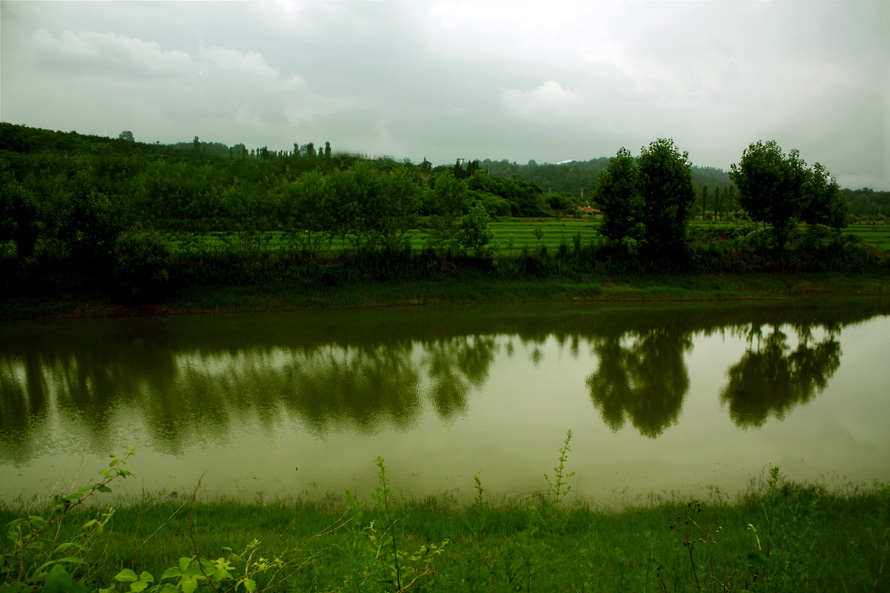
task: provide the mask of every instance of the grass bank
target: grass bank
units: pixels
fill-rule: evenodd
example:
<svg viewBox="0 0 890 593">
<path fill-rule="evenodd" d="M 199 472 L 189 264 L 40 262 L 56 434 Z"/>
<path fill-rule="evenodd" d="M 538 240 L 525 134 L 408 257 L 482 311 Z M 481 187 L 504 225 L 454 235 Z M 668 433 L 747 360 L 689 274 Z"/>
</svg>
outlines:
<svg viewBox="0 0 890 593">
<path fill-rule="evenodd" d="M 541 493 L 518 500 L 496 500 L 477 477 L 475 502 L 459 506 L 447 495 L 407 502 L 387 479 L 384 461 L 378 458 L 379 484 L 366 504 L 349 494 L 322 499 L 247 503 L 171 498 L 139 500 L 112 512 L 76 506 L 90 491 L 55 500 L 55 512 L 46 508 L 0 508 L 0 521 L 12 524 L 2 550 L 5 571 L 0 574 L 0 589 L 20 583 L 30 577 L 41 587 L 64 572 L 67 591 L 85 591 L 113 585 L 116 591 L 408 591 L 773 591 L 887 591 L 890 584 L 890 490 L 886 486 L 848 487 L 840 491 L 790 482 L 775 468 L 752 482 L 749 491 L 730 501 L 715 487 L 707 500 L 659 499 L 644 506 L 610 510 L 571 496 L 571 473 L 566 469 L 569 435 L 553 474 L 544 479 Z M 30 541 L 26 541 L 56 515 L 61 519 Z"/>
<path fill-rule="evenodd" d="M 884 273 L 823 273 L 761 274 L 638 275 L 591 276 L 586 278 L 553 276 L 535 279 L 509 279 L 462 275 L 435 280 L 421 279 L 362 280 L 332 285 L 315 282 L 281 281 L 250 285 L 185 286 L 161 302 L 132 303 L 109 297 L 106 292 L 84 290 L 64 292 L 51 296 L 21 294 L 0 296 L 0 319 L 73 318 L 216 313 L 243 311 L 279 311 L 336 308 L 361 308 L 469 303 L 643 302 L 763 300 L 825 295 L 877 295 L 890 293 L 890 276 Z"/>
</svg>

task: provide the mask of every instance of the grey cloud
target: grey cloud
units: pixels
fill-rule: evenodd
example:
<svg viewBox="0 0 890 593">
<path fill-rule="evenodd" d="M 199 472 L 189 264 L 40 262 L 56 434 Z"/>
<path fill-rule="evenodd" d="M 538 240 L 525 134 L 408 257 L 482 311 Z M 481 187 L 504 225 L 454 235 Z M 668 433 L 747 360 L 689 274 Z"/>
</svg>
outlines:
<svg viewBox="0 0 890 593">
<path fill-rule="evenodd" d="M 683 2 L 601 3 L 315 2 L 201 3 L 181 2 L 43 3 L 2 1 L 2 119 L 30 125 L 95 133 L 131 128 L 140 140 L 188 141 L 196 134 L 205 139 L 287 150 L 295 142 L 330 140 L 337 150 L 402 152 L 392 156 L 452 163 L 456 157 L 548 161 L 613 155 L 623 145 L 634 151 L 659 136 L 672 136 L 697 164 L 727 168 L 753 140 L 776 138 L 785 149 L 799 148 L 805 160 L 822 162 L 839 180 L 871 179 L 874 186 L 890 188 L 886 146 L 888 53 L 879 1 L 823 3 Z"/>
<path fill-rule="evenodd" d="M 157 43 L 144 41 L 112 33 L 100 33 L 92 31 L 64 31 L 57 38 L 44 29 L 39 29 L 29 39 L 31 55 L 38 66 L 57 71 L 75 69 L 80 76 L 90 74 L 121 77 L 132 77 L 150 75 L 180 75 L 192 72 L 194 64 L 192 58 L 182 51 L 164 51 Z"/>
</svg>

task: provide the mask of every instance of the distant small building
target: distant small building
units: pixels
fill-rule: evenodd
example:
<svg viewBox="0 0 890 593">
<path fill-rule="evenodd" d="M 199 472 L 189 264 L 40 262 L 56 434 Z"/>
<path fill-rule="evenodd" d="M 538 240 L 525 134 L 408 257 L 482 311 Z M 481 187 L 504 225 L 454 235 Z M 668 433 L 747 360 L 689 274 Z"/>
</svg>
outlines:
<svg viewBox="0 0 890 593">
<path fill-rule="evenodd" d="M 593 215 L 601 213 L 599 212 L 601 211 L 590 206 L 577 206 L 578 210 L 579 210 L 585 214 L 589 215 Z"/>
</svg>

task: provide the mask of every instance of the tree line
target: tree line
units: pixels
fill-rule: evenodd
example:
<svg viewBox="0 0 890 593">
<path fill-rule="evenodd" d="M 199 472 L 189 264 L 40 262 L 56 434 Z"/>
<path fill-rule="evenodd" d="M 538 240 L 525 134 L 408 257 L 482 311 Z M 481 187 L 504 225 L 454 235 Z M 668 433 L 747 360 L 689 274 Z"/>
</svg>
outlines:
<svg viewBox="0 0 890 593">
<path fill-rule="evenodd" d="M 435 166 L 425 159 L 420 163 L 335 153 L 330 144 L 296 143 L 292 152 L 202 142 L 197 136 L 192 142 L 167 145 L 138 143 L 128 130 L 113 139 L 0 124 L 0 265 L 33 269 L 113 270 L 133 281 L 164 272 L 171 248 L 164 234 L 185 234 L 200 238 L 211 232 L 231 233 L 237 244 L 258 243 L 272 231 L 285 238 L 289 261 L 317 254 L 336 239 L 353 253 L 403 257 L 411 252 L 409 233 L 422 228 L 427 252 L 440 260 L 453 256 L 490 257 L 494 251 L 489 223 L 496 217 L 535 218 L 569 213 L 581 215 L 575 202 L 519 175 L 501 176 L 492 161 L 474 161 Z M 787 155 L 773 142 L 751 144 L 728 175 L 731 185 L 696 186 L 694 167 L 671 139 L 657 139 L 635 157 L 624 147 L 612 159 L 596 161 L 602 167 L 587 199 L 601 211 L 601 246 L 574 244 L 577 271 L 598 266 L 669 271 L 693 269 L 689 221 L 698 216 L 719 218 L 741 207 L 744 218 L 769 225 L 769 242 L 776 251 L 785 248 L 799 222 L 826 236 L 844 226 L 849 201 L 822 165 L 808 166 L 795 150 Z M 517 270 L 549 270 L 544 252 L 541 261 L 516 264 Z M 241 248 L 238 266 L 257 258 Z M 560 166 L 528 166 L 527 170 Z"/>
<path fill-rule="evenodd" d="M 199 142 L 197 136 L 190 149 L 182 145 L 160 146 L 136 143 L 126 131 L 116 140 L 0 124 L 0 240 L 15 242 L 18 259 L 33 257 L 95 260 L 123 230 L 134 226 L 169 231 L 244 230 L 278 230 L 348 237 L 356 248 L 396 248 L 420 216 L 432 220 L 445 244 L 455 241 L 461 217 L 469 214 L 477 203 L 488 216 L 545 216 L 550 214 L 540 186 L 518 179 L 510 180 L 492 176 L 478 169 L 468 176 L 465 168 L 444 167 L 335 154 L 329 142 L 316 151 L 313 143 L 295 146 L 294 152 L 247 149 L 237 144 L 224 157 L 218 145 Z"/>
<path fill-rule="evenodd" d="M 696 193 L 687 152 L 680 152 L 671 139 L 658 139 L 642 149 L 638 158 L 634 158 L 628 149 L 621 148 L 598 178 L 594 199 L 602 210 L 603 220 L 601 231 L 607 242 L 631 256 L 641 252 L 650 260 L 684 260 L 689 250 L 688 224 L 693 214 Z M 803 223 L 812 228 L 823 227 L 837 233 L 847 225 L 848 202 L 837 183 L 819 162 L 810 167 L 795 149 L 786 154 L 775 141 L 757 141 L 745 149 L 739 163 L 732 165 L 729 175 L 739 192 L 738 202 L 752 222 L 769 224 L 772 247 L 783 250 L 797 225 Z"/>
</svg>

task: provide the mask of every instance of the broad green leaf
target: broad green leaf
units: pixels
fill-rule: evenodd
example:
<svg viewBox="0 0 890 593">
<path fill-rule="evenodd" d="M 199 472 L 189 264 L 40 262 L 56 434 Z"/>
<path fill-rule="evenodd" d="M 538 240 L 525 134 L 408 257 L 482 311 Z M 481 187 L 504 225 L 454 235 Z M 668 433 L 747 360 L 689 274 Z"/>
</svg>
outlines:
<svg viewBox="0 0 890 593">
<path fill-rule="evenodd" d="M 104 493 L 111 493 L 112 491 L 109 487 L 102 485 L 97 488 L 98 491 Z"/>
<path fill-rule="evenodd" d="M 59 563 L 80 564 L 88 564 L 80 558 L 74 557 L 66 557 L 55 561 Z"/>
<path fill-rule="evenodd" d="M 171 567 L 166 570 L 161 577 L 161 581 L 168 578 L 172 578 L 181 577 L 183 574 L 182 570 L 177 567 Z"/>
<path fill-rule="evenodd" d="M 87 589 L 84 584 L 74 580 L 68 572 L 62 566 L 57 564 L 50 571 L 47 575 L 44 582 L 43 593 L 86 593 Z"/>
<path fill-rule="evenodd" d="M 81 551 L 85 550 L 84 546 L 81 545 L 74 542 L 64 542 L 55 548 L 53 552 L 54 554 L 58 554 L 66 551 L 70 549 L 75 547 Z"/>
<path fill-rule="evenodd" d="M 205 579 L 204 575 L 200 567 L 196 566 L 192 566 L 182 573 L 184 577 L 192 578 Z"/>
<path fill-rule="evenodd" d="M 46 521 L 43 517 L 39 516 L 28 516 L 28 521 L 33 528 L 38 529 L 42 529 L 46 525 Z"/>
<path fill-rule="evenodd" d="M 239 581 L 238 585 L 244 585 L 245 590 L 249 593 L 253 593 L 256 589 L 256 582 L 252 579 L 245 578 Z M 237 590 L 237 585 L 236 588 Z"/>
<path fill-rule="evenodd" d="M 191 579 L 184 579 L 180 582 L 180 586 L 183 593 L 193 593 L 197 589 L 198 585 L 198 580 L 193 578 Z"/>
<path fill-rule="evenodd" d="M 129 569 L 123 569 L 113 578 L 117 581 L 122 582 L 133 582 L 138 581 L 138 576 L 133 570 Z"/>
</svg>

